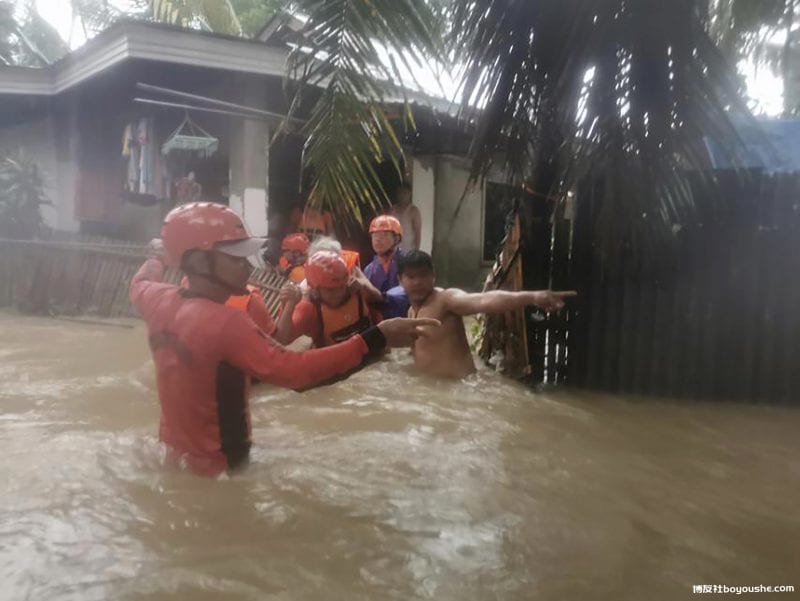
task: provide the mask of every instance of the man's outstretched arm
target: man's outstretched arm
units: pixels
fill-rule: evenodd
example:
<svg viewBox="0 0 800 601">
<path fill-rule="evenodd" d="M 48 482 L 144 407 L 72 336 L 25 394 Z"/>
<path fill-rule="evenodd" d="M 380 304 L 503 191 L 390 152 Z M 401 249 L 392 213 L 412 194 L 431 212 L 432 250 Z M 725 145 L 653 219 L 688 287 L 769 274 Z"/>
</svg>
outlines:
<svg viewBox="0 0 800 601">
<path fill-rule="evenodd" d="M 491 291 L 480 293 L 466 293 L 457 289 L 448 289 L 446 293 L 446 308 L 453 313 L 464 316 L 482 313 L 501 313 L 514 310 L 528 306 L 535 306 L 547 312 L 557 312 L 563 308 L 565 299 L 577 295 L 577 291 L 566 291 L 556 292 L 547 290 L 541 291 L 521 291 L 517 292 L 501 291 Z"/>
</svg>

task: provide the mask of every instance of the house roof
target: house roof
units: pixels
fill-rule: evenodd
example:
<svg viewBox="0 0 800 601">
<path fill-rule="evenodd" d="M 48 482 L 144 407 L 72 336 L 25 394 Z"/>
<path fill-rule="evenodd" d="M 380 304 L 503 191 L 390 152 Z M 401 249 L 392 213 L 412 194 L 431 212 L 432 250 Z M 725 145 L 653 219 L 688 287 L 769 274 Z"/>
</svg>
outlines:
<svg viewBox="0 0 800 601">
<path fill-rule="evenodd" d="M 757 128 L 746 128 L 737 123 L 737 128 L 746 148 L 743 167 L 762 169 L 770 173 L 783 172 L 800 172 L 800 119 L 757 119 Z M 713 168 L 724 169 L 732 167 L 731 158 L 724 150 L 711 140 L 706 139 L 706 143 Z"/>
<path fill-rule="evenodd" d="M 119 64 L 132 59 L 250 73 L 284 78 L 291 38 L 302 28 L 302 20 L 289 13 L 282 12 L 275 15 L 254 39 L 250 39 L 190 29 L 164 24 L 130 20 L 119 22 L 90 40 L 80 48 L 51 65 L 43 68 L 35 68 L 0 66 L 0 96 L 24 96 L 45 97 L 59 94 L 107 71 Z M 453 118 L 458 114 L 460 106 L 442 97 L 407 87 L 403 90 L 398 89 L 384 99 L 387 105 L 408 103 L 418 108 L 426 107 Z"/>
<path fill-rule="evenodd" d="M 269 45 L 288 48 L 292 45 L 303 44 L 303 30 L 305 23 L 304 18 L 289 10 L 282 10 L 277 12 L 270 18 L 256 35 L 254 39 Z M 388 104 L 401 104 L 407 102 L 412 105 L 426 106 L 451 116 L 458 115 L 461 106 L 439 93 L 423 90 L 413 81 L 399 82 L 402 87 L 397 89 L 392 93 L 386 95 L 384 102 Z M 426 69 L 423 65 L 420 69 Z"/>
<path fill-rule="evenodd" d="M 168 25 L 133 21 L 124 21 L 113 26 L 52 65 L 42 68 L 0 67 L 0 94 L 56 95 L 126 60 L 136 59 L 163 62 L 283 77 L 288 49 L 267 45 L 260 41 L 205 32 Z"/>
</svg>

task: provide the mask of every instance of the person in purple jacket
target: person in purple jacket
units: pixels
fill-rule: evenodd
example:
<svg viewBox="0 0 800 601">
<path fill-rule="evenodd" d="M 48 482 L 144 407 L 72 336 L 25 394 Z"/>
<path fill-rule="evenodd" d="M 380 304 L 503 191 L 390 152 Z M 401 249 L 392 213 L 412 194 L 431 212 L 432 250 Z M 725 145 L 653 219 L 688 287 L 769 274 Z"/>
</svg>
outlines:
<svg viewBox="0 0 800 601">
<path fill-rule="evenodd" d="M 409 305 L 407 297 L 400 286 L 397 267 L 397 261 L 399 257 L 399 247 L 403 233 L 400 222 L 394 217 L 389 215 L 381 215 L 372 220 L 369 229 L 372 247 L 375 253 L 373 260 L 368 264 L 364 270 L 365 275 L 370 281 L 381 293 L 386 301 L 382 309 L 384 318 L 406 317 Z"/>
</svg>

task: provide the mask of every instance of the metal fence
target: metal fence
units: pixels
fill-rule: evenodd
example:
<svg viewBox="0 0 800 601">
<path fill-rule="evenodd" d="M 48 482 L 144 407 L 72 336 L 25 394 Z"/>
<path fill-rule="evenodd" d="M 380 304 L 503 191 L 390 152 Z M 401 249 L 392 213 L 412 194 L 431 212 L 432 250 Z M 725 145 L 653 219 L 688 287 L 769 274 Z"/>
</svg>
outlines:
<svg viewBox="0 0 800 601">
<path fill-rule="evenodd" d="M 149 253 L 148 246 L 99 237 L 79 236 L 62 236 L 62 239 L 32 241 L 0 239 L 0 307 L 13 307 L 25 313 L 52 315 L 86 315 L 106 317 L 126 317 L 135 315 L 128 299 L 128 288 L 132 278 Z M 273 271 L 257 270 L 252 277 L 253 284 L 259 285 L 271 314 L 276 315 L 278 308 L 278 291 L 285 279 Z M 182 276 L 178 270 L 168 269 L 165 274 L 165 281 L 178 284 Z"/>
</svg>

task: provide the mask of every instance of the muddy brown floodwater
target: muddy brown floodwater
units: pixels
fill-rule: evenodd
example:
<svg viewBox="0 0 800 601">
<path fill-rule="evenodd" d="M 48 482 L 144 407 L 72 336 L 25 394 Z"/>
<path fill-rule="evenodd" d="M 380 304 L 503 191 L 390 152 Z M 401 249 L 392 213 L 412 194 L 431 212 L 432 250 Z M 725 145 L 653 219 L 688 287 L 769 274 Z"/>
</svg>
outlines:
<svg viewBox="0 0 800 601">
<path fill-rule="evenodd" d="M 265 386 L 256 387 L 252 405 L 254 444 L 251 467 L 233 479 L 209 480 L 163 467 L 156 437 L 158 410 L 153 371 L 141 323 L 130 329 L 0 315 L 0 598 L 11 600 L 412 600 L 669 600 L 694 598 L 692 585 L 800 585 L 800 410 L 719 403 L 682 404 L 570 392 L 535 393 L 486 370 L 455 385 L 419 379 L 410 374 L 407 356 L 400 352 L 338 384 L 301 394 Z M 757 598 L 797 598 L 787 593 Z"/>
</svg>

